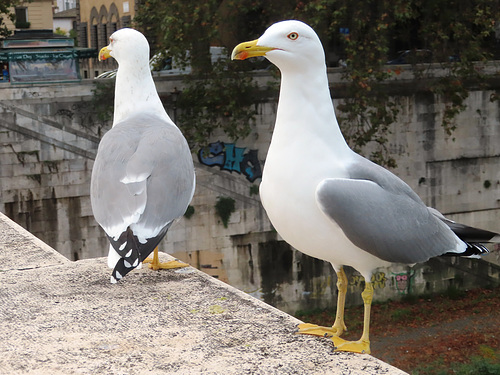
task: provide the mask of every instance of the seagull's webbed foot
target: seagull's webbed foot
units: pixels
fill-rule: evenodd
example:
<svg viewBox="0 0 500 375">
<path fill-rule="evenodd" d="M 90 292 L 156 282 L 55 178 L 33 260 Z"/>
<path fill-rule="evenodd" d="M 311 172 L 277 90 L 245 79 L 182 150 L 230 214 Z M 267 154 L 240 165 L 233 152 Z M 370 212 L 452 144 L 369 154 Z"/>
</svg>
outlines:
<svg viewBox="0 0 500 375">
<path fill-rule="evenodd" d="M 364 303 L 364 317 L 363 332 L 360 340 L 356 341 L 347 341 L 335 336 L 331 337 L 335 347 L 335 351 L 342 351 L 369 354 L 371 353 L 370 346 L 369 333 L 371 306 L 373 295 L 373 284 L 370 282 L 365 282 L 365 288 L 362 294 L 362 296 Z"/>
<path fill-rule="evenodd" d="M 153 270 L 167 269 L 171 269 L 187 267 L 189 266 L 189 264 L 181 262 L 177 260 L 173 260 L 165 262 L 160 262 L 159 259 L 158 252 L 158 248 L 155 248 L 154 252 L 153 259 L 149 258 L 147 258 L 142 262 L 145 263 L 149 263 L 149 268 Z"/>
<path fill-rule="evenodd" d="M 330 337 L 333 342 L 335 347 L 335 351 L 342 351 L 358 353 L 366 354 L 370 354 L 370 340 L 361 339 L 357 341 L 348 341 L 336 336 Z"/>
<path fill-rule="evenodd" d="M 303 323 L 298 325 L 298 329 L 297 334 L 305 334 L 324 337 L 336 337 L 341 336 L 343 332 L 347 330 L 345 325 L 335 324 L 331 327 L 320 326 L 308 323 Z"/>
<path fill-rule="evenodd" d="M 332 340 L 335 347 L 335 351 L 342 351 L 369 354 L 371 352 L 370 348 L 369 333 L 371 305 L 373 296 L 373 284 L 370 282 L 365 282 L 365 289 L 362 294 L 363 302 L 364 300 L 364 317 L 363 332 L 359 341 L 348 341 L 339 337 L 346 329 L 344 322 L 344 315 L 343 313 L 345 290 L 344 288 L 339 288 L 339 299 L 337 309 L 337 316 L 334 324 L 331 328 L 327 327 L 323 327 L 305 323 L 298 326 L 299 330 L 298 333 L 320 336 L 329 338 Z M 343 271 L 338 274 L 342 276 Z M 341 276 L 338 278 L 342 282 Z"/>
<path fill-rule="evenodd" d="M 149 268 L 154 270 L 167 269 L 171 269 L 187 267 L 190 265 L 176 260 L 170 260 L 172 261 L 153 263 L 152 261 L 149 265 Z"/>
<path fill-rule="evenodd" d="M 344 313 L 345 299 L 348 281 L 344 270 L 341 266 L 337 272 L 337 287 L 339 292 L 338 295 L 336 318 L 332 327 L 323 327 L 308 323 L 298 324 L 298 334 L 306 334 L 325 337 L 338 337 L 348 330 L 344 322 Z"/>
</svg>

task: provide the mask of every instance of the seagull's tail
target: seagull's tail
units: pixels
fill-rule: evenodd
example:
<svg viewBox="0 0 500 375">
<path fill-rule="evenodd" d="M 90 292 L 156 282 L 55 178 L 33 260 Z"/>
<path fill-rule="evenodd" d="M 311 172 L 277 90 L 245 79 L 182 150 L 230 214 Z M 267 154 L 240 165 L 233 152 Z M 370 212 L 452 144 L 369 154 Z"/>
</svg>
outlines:
<svg viewBox="0 0 500 375">
<path fill-rule="evenodd" d="M 456 253 L 450 252 L 443 254 L 443 256 L 458 256 L 472 258 L 478 258 L 483 255 L 489 253 L 489 249 L 484 245 L 480 243 L 472 243 L 466 242 L 464 241 L 467 247 L 466 247 L 465 251 L 460 253 Z"/>
<path fill-rule="evenodd" d="M 493 232 L 468 226 L 463 224 L 457 223 L 445 217 L 435 209 L 430 208 L 431 212 L 445 223 L 466 245 L 465 251 L 459 253 L 449 252 L 442 255 L 448 256 L 455 256 L 472 257 L 476 258 L 489 252 L 489 249 L 483 244 L 488 243 L 500 243 L 500 234 Z"/>
<path fill-rule="evenodd" d="M 115 283 L 121 279 L 127 274 L 142 263 L 153 251 L 166 234 L 170 226 L 171 225 L 166 225 L 157 236 L 147 239 L 146 243 L 140 242 L 131 229 L 127 228 L 116 241 L 112 237 L 108 236 L 111 244 L 120 257 L 116 263 L 111 276 L 111 283 Z"/>
</svg>

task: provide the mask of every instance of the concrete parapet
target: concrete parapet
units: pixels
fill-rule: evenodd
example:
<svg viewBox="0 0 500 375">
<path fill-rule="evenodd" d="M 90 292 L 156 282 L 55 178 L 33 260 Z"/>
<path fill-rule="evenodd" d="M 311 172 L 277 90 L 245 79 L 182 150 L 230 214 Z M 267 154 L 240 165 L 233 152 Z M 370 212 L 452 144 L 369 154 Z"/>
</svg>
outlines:
<svg viewBox="0 0 500 375">
<path fill-rule="evenodd" d="M 7 374 L 286 374 L 403 374 L 403 372 L 371 356 L 348 353 L 334 353 L 330 340 L 293 334 L 298 320 L 191 267 L 175 271 L 154 272 L 146 268 L 132 272 L 121 282 L 114 285 L 109 282 L 110 271 L 104 258 L 85 260 L 74 262 L 68 260 L 0 213 L 0 318 L 3 326 L 0 332 L 0 373 Z"/>
</svg>

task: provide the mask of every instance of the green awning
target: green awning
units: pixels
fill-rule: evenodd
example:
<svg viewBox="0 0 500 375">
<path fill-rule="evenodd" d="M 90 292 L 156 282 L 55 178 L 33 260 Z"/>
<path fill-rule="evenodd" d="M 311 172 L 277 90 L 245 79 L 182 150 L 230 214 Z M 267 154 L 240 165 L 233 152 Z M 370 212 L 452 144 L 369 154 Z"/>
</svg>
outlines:
<svg viewBox="0 0 500 375">
<path fill-rule="evenodd" d="M 97 49 L 87 48 L 75 48 L 76 53 L 78 58 L 96 58 L 98 57 L 98 53 Z"/>
<path fill-rule="evenodd" d="M 22 49 L 0 50 L 0 61 L 23 61 L 46 60 L 62 60 L 82 58 L 92 58 L 97 57 L 97 50 L 89 48 L 77 48 L 73 49 L 61 49 L 57 50 L 47 49 Z"/>
<path fill-rule="evenodd" d="M 9 61 L 21 61 L 44 60 L 62 60 L 73 59 L 76 57 L 76 53 L 73 51 L 30 51 L 14 52 L 14 51 L 9 53 Z"/>
</svg>

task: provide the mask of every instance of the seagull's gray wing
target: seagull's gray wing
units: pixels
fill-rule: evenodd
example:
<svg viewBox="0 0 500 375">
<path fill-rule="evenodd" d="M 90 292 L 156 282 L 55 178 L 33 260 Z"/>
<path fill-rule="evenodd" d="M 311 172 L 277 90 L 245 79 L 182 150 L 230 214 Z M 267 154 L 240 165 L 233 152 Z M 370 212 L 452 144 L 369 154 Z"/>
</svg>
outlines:
<svg viewBox="0 0 500 375">
<path fill-rule="evenodd" d="M 438 218 L 433 215 L 412 189 L 404 182 L 387 170 L 359 156 L 356 162 L 347 167 L 350 178 L 334 178 L 322 180 L 317 189 L 316 196 L 319 205 L 323 212 L 340 226 L 350 241 L 363 250 L 377 257 L 390 262 L 411 263 L 422 262 L 447 252 L 456 252 L 460 242 L 450 229 Z"/>
<path fill-rule="evenodd" d="M 125 230 L 130 224 L 138 221 L 145 208 L 147 197 L 147 193 L 143 187 L 142 192 L 138 185 L 131 193 L 128 185 L 121 182 L 126 176 L 126 168 L 128 162 L 137 150 L 140 141 L 139 134 L 133 134 L 124 123 L 125 127 L 115 126 L 104 135 L 100 142 L 97 155 L 93 166 L 91 182 L 91 200 L 93 213 L 96 220 L 110 236 L 115 237 Z"/>
<path fill-rule="evenodd" d="M 194 186 L 194 168 L 189 148 L 179 129 L 158 117 L 145 114 L 139 114 L 116 125 L 102 138 L 93 168 L 91 188 L 92 206 L 95 218 L 109 235 L 116 238 L 132 224 L 143 233 L 133 233 L 140 238 L 142 234 L 148 237 L 158 234 L 162 228 L 177 218 L 183 215 L 192 197 Z"/>
</svg>

